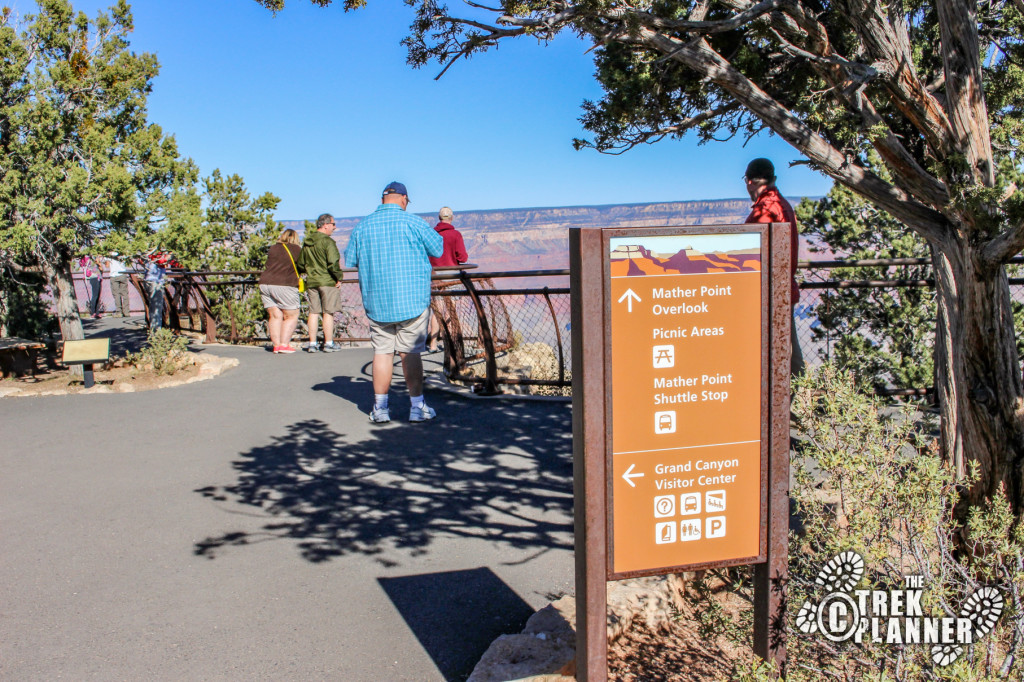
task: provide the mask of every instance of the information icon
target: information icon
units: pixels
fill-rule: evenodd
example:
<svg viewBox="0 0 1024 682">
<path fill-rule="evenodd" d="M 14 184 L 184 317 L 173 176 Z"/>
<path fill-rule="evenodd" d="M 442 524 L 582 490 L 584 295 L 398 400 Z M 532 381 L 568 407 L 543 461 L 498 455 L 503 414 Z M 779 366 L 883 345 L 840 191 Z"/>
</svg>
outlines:
<svg viewBox="0 0 1024 682">
<path fill-rule="evenodd" d="M 667 434 L 676 432 L 676 411 L 655 412 L 655 434 Z"/>
<path fill-rule="evenodd" d="M 669 495 L 667 496 L 658 496 L 654 498 L 655 512 L 655 517 L 658 518 L 670 517 L 675 515 L 675 495 Z"/>
<path fill-rule="evenodd" d="M 653 347 L 653 368 L 672 368 L 674 365 L 674 345 L 661 345 Z"/>
</svg>

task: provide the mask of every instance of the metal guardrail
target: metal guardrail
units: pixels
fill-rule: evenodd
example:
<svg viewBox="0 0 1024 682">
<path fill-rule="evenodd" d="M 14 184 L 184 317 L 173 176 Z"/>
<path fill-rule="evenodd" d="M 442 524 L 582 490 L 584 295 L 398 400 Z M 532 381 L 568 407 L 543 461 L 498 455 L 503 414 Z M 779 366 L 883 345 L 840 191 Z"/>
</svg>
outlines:
<svg viewBox="0 0 1024 682">
<path fill-rule="evenodd" d="M 572 367 L 570 344 L 568 269 L 480 272 L 471 264 L 458 268 L 435 269 L 431 303 L 440 325 L 445 348 L 444 373 L 450 380 L 465 382 L 484 394 L 496 393 L 502 388 L 553 395 L 569 395 Z M 801 296 L 796 306 L 794 323 L 807 366 L 814 366 L 832 358 L 840 335 L 829 330 L 814 332 L 820 325 L 819 314 L 826 313 L 836 293 L 845 289 L 890 290 L 896 298 L 900 289 L 934 287 L 934 281 L 927 277 L 894 277 L 890 279 L 841 279 L 830 276 L 836 270 L 914 267 L 929 270 L 932 262 L 926 258 L 897 259 L 833 260 L 799 262 Z M 246 296 L 256 295 L 258 271 L 190 271 L 173 273 L 167 290 L 166 321 L 171 328 L 199 330 L 210 343 L 225 334 L 231 342 L 258 340 L 260 336 L 244 338 L 237 326 L 234 312 Z M 335 339 L 339 343 L 367 344 L 369 335 L 354 269 L 346 269 L 342 285 L 343 312 L 336 314 Z M 932 394 L 932 387 L 880 387 L 876 393 L 892 396 L 919 396 Z M 221 296 L 226 319 L 217 319 L 208 293 L 225 288 L 235 288 L 231 296 Z M 1015 298 L 1024 301 L 1024 278 L 1010 278 Z M 495 283 L 505 280 L 528 280 L 525 286 L 498 287 Z M 1024 264 L 1024 257 L 1017 257 L 1010 264 Z"/>
</svg>

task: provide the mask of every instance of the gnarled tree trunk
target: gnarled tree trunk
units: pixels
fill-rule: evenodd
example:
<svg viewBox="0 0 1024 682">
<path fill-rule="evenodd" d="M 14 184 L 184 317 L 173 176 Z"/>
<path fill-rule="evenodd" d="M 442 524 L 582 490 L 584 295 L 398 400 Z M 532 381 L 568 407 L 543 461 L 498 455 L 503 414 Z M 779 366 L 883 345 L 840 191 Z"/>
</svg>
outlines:
<svg viewBox="0 0 1024 682">
<path fill-rule="evenodd" d="M 84 339 L 84 334 L 75 293 L 70 261 L 63 258 L 59 264 L 53 265 L 43 260 L 43 271 L 54 297 L 54 304 L 62 337 L 64 341 Z"/>
<path fill-rule="evenodd" d="M 978 250 L 954 237 L 945 243 L 931 245 L 935 272 L 938 319 L 935 347 L 936 386 L 942 419 L 941 430 L 943 454 L 961 475 L 968 470 L 968 463 L 973 460 L 979 463 L 980 481 L 966 495 L 962 503 L 975 504 L 994 495 L 1005 482 L 1007 495 L 1019 515 L 1024 509 L 1024 493 L 1022 483 L 1024 459 L 1024 388 L 1014 335 L 1013 317 L 1008 281 L 1004 266 L 985 263 Z"/>
</svg>

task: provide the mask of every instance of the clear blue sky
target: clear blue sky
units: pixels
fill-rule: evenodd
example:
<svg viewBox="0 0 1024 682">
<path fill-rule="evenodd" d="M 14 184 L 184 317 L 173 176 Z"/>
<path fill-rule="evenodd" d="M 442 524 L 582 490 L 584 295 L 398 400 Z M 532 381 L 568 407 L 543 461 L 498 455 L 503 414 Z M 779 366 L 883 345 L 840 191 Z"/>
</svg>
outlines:
<svg viewBox="0 0 1024 682">
<path fill-rule="evenodd" d="M 307 0 L 288 0 L 285 10 L 275 16 L 252 0 L 138 0 L 132 4 L 135 21 L 132 50 L 156 53 L 162 67 L 149 100 L 150 119 L 175 135 L 182 153 L 196 160 L 204 177 L 216 168 L 243 176 L 252 194 L 269 191 L 281 198 L 277 219 L 310 219 L 325 211 L 340 216 L 362 215 L 374 209 L 384 185 L 397 178 L 408 186 L 413 212 L 433 212 L 443 205 L 459 210 L 630 203 L 744 197 L 741 175 L 749 158 L 765 155 L 775 160 L 780 189 L 790 197 L 825 194 L 832 182 L 805 167 L 787 168 L 800 155 L 778 138 L 763 136 L 744 146 L 738 141 L 697 146 L 694 140 L 666 141 L 614 156 L 572 149 L 572 138 L 588 136 L 578 121 L 582 100 L 601 98 L 587 46 L 569 34 L 546 46 L 523 39 L 458 63 L 438 82 L 435 63 L 416 71 L 405 64 L 406 50 L 399 44 L 412 18 L 411 10 L 398 0 L 370 0 L 368 8 L 346 14 L 339 5 L 317 8 Z M 113 3 L 109 0 L 71 0 L 90 16 Z M 22 14 L 34 11 L 30 0 L 6 0 Z"/>
</svg>

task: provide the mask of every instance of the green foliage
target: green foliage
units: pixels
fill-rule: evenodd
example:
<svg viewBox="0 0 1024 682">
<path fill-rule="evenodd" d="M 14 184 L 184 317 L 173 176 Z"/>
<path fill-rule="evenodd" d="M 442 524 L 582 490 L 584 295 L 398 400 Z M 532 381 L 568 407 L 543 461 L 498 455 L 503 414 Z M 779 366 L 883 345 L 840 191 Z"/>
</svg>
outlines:
<svg viewBox="0 0 1024 682">
<path fill-rule="evenodd" d="M 1015 659 L 1024 639 L 1024 527 L 1016 521 L 1004 494 L 970 509 L 962 526 L 952 511 L 973 475 L 960 480 L 936 455 L 932 425 L 913 412 L 885 408 L 861 392 L 850 374 L 828 364 L 795 381 L 792 411 L 801 441 L 792 464 L 792 498 L 801 529 L 790 533 L 788 598 L 788 682 L 817 682 L 828 679 L 858 682 L 938 680 L 949 682 L 988 682 L 1020 678 L 1021 664 Z M 919 575 L 924 581 L 922 609 L 926 617 L 956 617 L 966 598 L 982 586 L 998 588 L 1005 600 L 1005 610 L 994 631 L 972 645 L 951 666 L 936 666 L 930 658 L 930 646 L 877 643 L 865 636 L 863 643 L 833 642 L 816 632 L 804 635 L 795 625 L 804 603 L 817 604 L 827 591 L 819 580 L 823 566 L 844 551 L 857 552 L 865 561 L 864 577 L 856 589 L 902 589 L 906 575 Z M 751 611 L 744 612 L 739 620 L 730 617 L 703 577 L 688 584 L 688 598 L 694 606 L 699 635 L 706 638 L 723 636 L 739 647 L 748 646 L 752 635 Z M 773 665 L 756 659 L 736 666 L 731 679 L 747 682 L 775 681 Z M 736 578 L 749 574 L 749 566 L 729 569 L 734 577 L 725 579 L 726 589 L 750 602 L 749 586 Z"/>
<path fill-rule="evenodd" d="M 267 250 L 279 234 L 280 227 L 273 219 L 273 213 L 281 199 L 268 192 L 254 198 L 249 195 L 243 179 L 237 173 L 225 177 L 217 168 L 210 176 L 202 180 L 201 189 L 195 185 L 181 188 L 170 196 L 165 213 L 167 219 L 157 235 L 160 246 L 172 252 L 188 270 L 242 270 L 261 269 L 265 264 Z"/>
<path fill-rule="evenodd" d="M 190 163 L 179 160 L 175 142 L 146 120 L 146 99 L 158 70 L 155 55 L 129 52 L 127 37 L 133 26 L 128 3 L 121 0 L 91 20 L 83 13 L 75 13 L 67 0 L 38 0 L 38 13 L 17 21 L 10 9 L 0 13 L 0 267 L 14 270 L 16 265 L 38 268 L 57 292 L 70 290 L 70 266 L 75 256 L 95 250 L 105 239 L 124 246 L 150 232 L 149 221 L 168 189 L 188 181 L 194 172 Z M 79 338 L 82 331 L 70 298 L 58 294 L 57 305 L 66 324 L 65 335 L 74 328 Z"/>
<path fill-rule="evenodd" d="M 225 177 L 218 168 L 209 177 L 202 179 L 202 192 L 195 186 L 183 188 L 170 197 L 165 223 L 156 235 L 161 247 L 173 252 L 187 270 L 242 271 L 262 270 L 270 247 L 277 238 L 282 228 L 272 217 L 280 199 L 268 192 L 254 198 L 248 193 L 243 179 L 237 173 Z M 235 341 L 265 335 L 265 316 L 258 292 L 252 287 L 226 285 L 206 288 L 205 293 L 218 322 L 218 334 Z M 238 279 L 238 275 L 210 276 L 212 282 Z"/>
<path fill-rule="evenodd" d="M 171 375 L 185 367 L 188 363 L 187 337 L 179 336 L 165 328 L 160 328 L 149 333 L 146 343 L 138 353 L 126 355 L 126 362 L 140 368 L 150 367 L 159 375 Z"/>
<path fill-rule="evenodd" d="M 59 333 L 55 319 L 48 310 L 46 304 L 40 295 L 46 285 L 41 275 L 29 273 L 11 273 L 0 270 L 0 336 L 18 337 L 33 340 L 42 340 L 53 337 Z"/>
<path fill-rule="evenodd" d="M 724 637 L 728 640 L 741 645 L 749 640 L 750 631 L 752 627 L 752 615 L 750 611 L 743 611 L 739 621 L 734 620 L 716 596 L 711 586 L 708 573 L 700 573 L 696 578 L 688 583 L 684 597 L 695 608 L 694 617 L 697 627 L 697 631 L 701 638 L 711 640 L 717 637 Z M 749 592 L 749 586 L 740 581 L 726 584 L 730 592 L 745 593 Z M 735 576 L 743 576 L 749 572 L 742 568 L 731 571 Z M 749 597 L 748 593 L 743 596 Z"/>
<path fill-rule="evenodd" d="M 934 331 L 937 314 L 933 288 L 907 286 L 896 288 L 857 288 L 822 290 L 813 311 L 821 325 L 813 330 L 816 340 L 831 339 L 834 344 L 833 360 L 838 366 L 851 370 L 863 388 L 932 386 Z M 893 217 L 862 199 L 845 187 L 837 185 L 819 202 L 805 199 L 796 208 L 802 234 L 809 238 L 814 251 L 829 251 L 848 259 L 887 259 L 928 257 L 930 253 L 926 243 Z M 923 280 L 933 277 L 929 264 L 831 269 L 826 276 L 834 280 Z"/>
<path fill-rule="evenodd" d="M 227 288 L 211 289 L 211 303 L 217 322 L 219 337 L 235 342 L 267 337 L 266 318 L 266 311 L 262 304 L 262 300 L 257 287 L 234 286 Z"/>
<path fill-rule="evenodd" d="M 803 530 L 790 536 L 790 601 L 791 623 L 804 602 L 821 599 L 821 587 L 815 581 L 823 565 L 843 551 L 856 551 L 866 562 L 864 589 L 899 589 L 906 575 L 921 575 L 925 581 L 924 614 L 953 617 L 968 596 L 983 585 L 1001 590 L 1008 605 L 994 632 L 968 648 L 968 653 L 944 668 L 932 664 L 927 646 L 865 643 L 831 642 L 819 635 L 803 635 L 791 628 L 789 647 L 792 669 L 788 680 L 819 680 L 828 675 L 850 680 L 994 680 L 1019 675 L 1020 665 L 1008 654 L 1023 643 L 1024 621 L 1020 597 L 1024 584 L 1024 535 L 1004 495 L 969 510 L 967 526 L 961 527 L 952 513 L 960 492 L 973 478 L 959 479 L 938 458 L 928 424 L 920 424 L 911 412 L 885 410 L 858 391 L 850 375 L 828 366 L 796 382 L 793 412 L 804 439 L 794 466 L 793 497 Z"/>
</svg>

